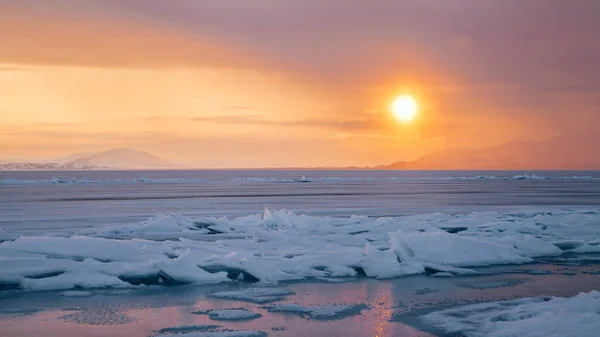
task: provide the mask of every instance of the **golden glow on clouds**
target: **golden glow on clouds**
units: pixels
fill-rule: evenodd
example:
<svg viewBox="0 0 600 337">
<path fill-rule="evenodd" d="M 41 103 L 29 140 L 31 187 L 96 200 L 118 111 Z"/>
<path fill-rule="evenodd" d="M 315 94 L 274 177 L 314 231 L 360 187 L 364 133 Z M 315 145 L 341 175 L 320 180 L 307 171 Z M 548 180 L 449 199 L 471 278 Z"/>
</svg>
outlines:
<svg viewBox="0 0 600 337">
<path fill-rule="evenodd" d="M 477 136 L 472 130 L 493 129 L 485 135 L 491 145 L 506 141 L 506 130 L 517 130 L 511 122 L 472 116 L 468 122 L 457 123 L 467 113 L 450 118 L 440 112 L 435 102 L 446 93 L 414 85 L 408 90 L 420 98 L 419 116 L 407 127 L 397 122 L 386 103 L 390 94 L 402 85 L 392 84 L 361 94 L 353 95 L 325 92 L 318 86 L 296 84 L 290 78 L 239 68 L 202 67 L 153 69 L 133 68 L 110 68 L 0 64 L 0 91 L 4 94 L 0 103 L 0 158 L 55 158 L 74 152 L 97 151 L 115 147 L 130 147 L 153 152 L 173 162 L 206 167 L 328 166 L 371 165 L 415 158 L 447 147 L 449 140 L 462 147 L 476 147 L 470 141 Z M 410 117 L 415 106 L 403 97 L 398 103 L 400 118 Z"/>
<path fill-rule="evenodd" d="M 440 108 L 440 102 L 461 93 L 415 84 L 391 83 L 369 91 L 352 93 L 324 91 L 320 86 L 298 84 L 291 78 L 240 68 L 204 67 L 151 69 L 0 64 L 0 91 L 3 95 L 0 101 L 0 158 L 55 158 L 75 152 L 98 151 L 116 147 L 128 147 L 150 151 L 173 162 L 204 167 L 335 166 L 368 166 L 405 159 L 411 160 L 423 155 L 449 147 L 474 148 L 502 143 L 522 131 L 514 121 L 469 113 L 478 106 L 468 101 L 459 101 L 461 109 L 450 115 Z M 419 98 L 418 117 L 408 123 L 399 123 L 390 111 L 389 98 L 399 88 Z M 411 114 L 412 104 L 402 99 L 400 105 L 400 118 L 405 113 Z M 435 83 L 435 78 L 423 76 L 421 83 Z"/>
<path fill-rule="evenodd" d="M 114 147 L 130 147 L 151 151 L 175 162 L 212 167 L 248 166 L 325 165 L 333 153 L 344 154 L 342 141 L 350 134 L 363 133 L 361 124 L 341 120 L 335 115 L 342 107 L 339 102 L 305 86 L 294 84 L 282 76 L 265 75 L 253 70 L 217 68 L 134 69 L 120 68 L 90 68 L 59 66 L 0 65 L 11 71 L 0 71 L 0 92 L 6 93 L 0 103 L 0 158 L 53 158 L 73 152 L 99 150 Z M 316 153 L 315 149 L 324 150 L 323 140 L 333 143 L 328 153 Z"/>
<path fill-rule="evenodd" d="M 502 143 L 523 134 L 536 138 L 551 136 L 552 130 L 543 125 L 544 121 L 512 108 L 512 118 L 504 113 L 505 108 L 481 101 L 485 95 L 474 95 L 459 73 L 416 40 L 390 43 L 384 39 L 369 41 L 367 62 L 350 53 L 341 58 L 329 53 L 351 47 L 356 43 L 336 45 L 330 50 L 312 42 L 288 53 L 279 44 L 273 55 L 263 45 L 264 35 L 257 36 L 255 49 L 225 33 L 206 36 L 204 29 L 190 29 L 144 15 L 96 11 L 104 2 L 54 1 L 30 1 L 28 6 L 16 1 L 0 8 L 0 31 L 12 32 L 0 36 L 0 158 L 54 158 L 74 152 L 99 151 L 114 147 L 130 147 L 153 152 L 173 162 L 209 167 L 330 166 L 367 166 L 411 159 L 446 148 L 478 148 Z M 401 91 L 412 95 L 398 97 L 390 106 L 390 97 Z M 547 129 L 546 134 L 534 129 Z"/>
<path fill-rule="evenodd" d="M 328 107 L 315 96 L 307 97 L 300 88 L 288 85 L 278 78 L 261 75 L 253 71 L 216 69 L 194 69 L 154 70 L 132 69 L 49 67 L 37 66 L 26 71 L 4 72 L 0 75 L 0 91 L 7 94 L 0 103 L 2 111 L 11 112 L 0 115 L 0 123 L 51 123 L 64 124 L 93 123 L 111 130 L 126 130 L 137 131 L 153 127 L 152 119 L 162 118 L 161 123 L 183 117 L 189 118 L 232 114 L 239 115 L 258 113 L 262 116 L 279 116 L 279 111 L 286 111 L 295 116 L 299 114 L 309 115 L 317 107 Z M 189 123 L 182 123 L 183 131 L 190 131 Z M 132 122 L 141 119 L 149 119 L 148 123 Z M 114 122 L 122 119 L 123 124 Z"/>
</svg>

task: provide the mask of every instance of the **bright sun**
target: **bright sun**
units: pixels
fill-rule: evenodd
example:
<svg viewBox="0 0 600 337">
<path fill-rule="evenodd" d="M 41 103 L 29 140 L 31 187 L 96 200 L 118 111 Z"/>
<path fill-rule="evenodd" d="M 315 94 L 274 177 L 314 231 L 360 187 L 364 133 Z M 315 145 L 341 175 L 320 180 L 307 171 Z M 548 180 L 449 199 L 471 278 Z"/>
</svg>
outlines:
<svg viewBox="0 0 600 337">
<path fill-rule="evenodd" d="M 394 99 L 394 100 L 391 104 L 391 110 L 394 115 L 399 121 L 404 122 L 408 122 L 412 121 L 416 117 L 418 110 L 418 105 L 415 99 L 409 95 L 401 95 Z"/>
</svg>

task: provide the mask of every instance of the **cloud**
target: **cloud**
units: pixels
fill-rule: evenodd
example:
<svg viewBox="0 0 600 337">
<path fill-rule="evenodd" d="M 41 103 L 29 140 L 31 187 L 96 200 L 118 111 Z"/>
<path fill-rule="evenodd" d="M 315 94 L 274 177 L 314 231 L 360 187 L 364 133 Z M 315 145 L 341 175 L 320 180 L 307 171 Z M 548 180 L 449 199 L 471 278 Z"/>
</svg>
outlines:
<svg viewBox="0 0 600 337">
<path fill-rule="evenodd" d="M 235 46 L 225 46 L 209 36 L 182 31 L 172 26 L 134 16 L 128 13 L 119 13 L 95 4 L 69 0 L 47 2 L 25 0 L 17 2 L 0 2 L 0 30 L 11 34 L 0 34 L 0 63 L 58 65 L 96 67 L 114 67 L 141 68 L 206 66 L 221 67 L 238 67 L 250 64 L 250 54 L 241 50 Z"/>
<path fill-rule="evenodd" d="M 579 0 L 576 6 L 562 0 L 533 0 L 516 4 L 500 0 L 479 1 L 465 0 L 415 0 L 393 1 L 320 0 L 288 1 L 258 0 L 247 2 L 231 0 L 178 1 L 150 0 L 109 0 L 94 2 L 67 0 L 49 2 L 22 0 L 0 3 L 0 30 L 13 32 L 0 35 L 0 61 L 92 66 L 144 67 L 193 66 L 247 67 L 263 72 L 283 72 L 294 75 L 296 79 L 322 84 L 369 86 L 400 78 L 410 78 L 430 69 L 435 73 L 445 73 L 467 85 L 491 85 L 523 83 L 527 86 L 536 86 L 569 78 L 587 82 L 595 80 L 599 66 L 593 60 L 600 59 L 600 22 L 595 14 L 600 10 L 600 3 L 595 0 Z M 420 78 L 420 82 L 436 87 L 436 77 Z"/>
<path fill-rule="evenodd" d="M 349 120 L 313 119 L 289 120 L 268 118 L 252 115 L 223 115 L 219 116 L 199 117 L 190 118 L 192 121 L 199 122 L 225 124 L 252 125 L 277 126 L 286 127 L 306 127 L 325 128 L 341 130 L 368 130 L 373 129 L 382 124 L 380 120 L 372 118 Z"/>
<path fill-rule="evenodd" d="M 510 125 L 500 137 L 533 138 L 550 133 L 587 132 L 600 122 L 597 80 L 600 76 L 600 0 L 578 0 L 577 5 L 563 0 L 508 1 L 504 0 L 371 0 L 315 0 L 293 1 L 261 0 L 248 1 L 228 0 L 178 1 L 150 0 L 58 1 L 20 0 L 0 2 L 0 31 L 12 34 L 0 34 L 0 63 L 20 64 L 69 65 L 88 67 L 129 67 L 159 69 L 173 67 L 245 68 L 257 73 L 283 75 L 282 87 L 289 85 L 293 96 L 297 85 L 309 88 L 306 95 L 327 97 L 326 108 L 305 112 L 316 118 L 286 117 L 282 110 L 280 117 L 260 117 L 261 106 L 232 105 L 237 101 L 223 99 L 212 112 L 230 112 L 234 115 L 195 118 L 200 123 L 310 128 L 341 135 L 371 132 L 375 135 L 385 121 L 363 113 L 366 109 L 381 110 L 379 103 L 405 88 L 424 93 L 424 102 L 433 106 L 422 116 L 436 116 L 428 121 L 432 126 L 422 134 L 432 136 L 465 134 L 460 144 L 477 143 L 495 130 L 491 123 L 472 126 L 470 120 L 491 120 Z M 437 127 L 432 121 L 446 116 L 459 126 Z M 236 90 L 252 93 L 254 82 L 240 84 Z M 211 87 L 194 89 L 210 92 Z M 461 130 L 465 124 L 471 125 L 469 130 Z M 159 124 L 163 121 L 149 118 Z"/>
</svg>

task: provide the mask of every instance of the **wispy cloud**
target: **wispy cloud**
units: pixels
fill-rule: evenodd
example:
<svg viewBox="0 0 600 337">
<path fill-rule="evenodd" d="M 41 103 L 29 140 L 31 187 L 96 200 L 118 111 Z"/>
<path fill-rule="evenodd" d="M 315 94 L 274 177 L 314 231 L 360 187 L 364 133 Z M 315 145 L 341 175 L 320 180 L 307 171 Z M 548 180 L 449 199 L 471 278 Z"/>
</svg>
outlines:
<svg viewBox="0 0 600 337">
<path fill-rule="evenodd" d="M 322 119 L 310 119 L 310 118 L 298 120 L 274 119 L 251 115 L 222 115 L 220 116 L 197 117 L 191 118 L 192 121 L 197 122 L 224 124 L 253 125 L 257 125 L 289 127 L 303 127 L 326 128 L 342 130 L 366 130 L 375 128 L 381 122 L 377 119 L 372 118 L 368 119 L 342 120 Z"/>
<path fill-rule="evenodd" d="M 0 64 L 0 72 L 16 72 L 27 71 L 29 70 L 25 67 L 10 65 L 4 65 Z"/>
<path fill-rule="evenodd" d="M 38 122 L 36 123 L 32 123 L 33 126 L 50 127 L 71 127 L 76 125 L 77 124 L 69 123 L 54 123 L 42 122 Z"/>
<path fill-rule="evenodd" d="M 173 25 L 164 25 L 158 20 L 151 20 L 135 15 L 135 10 L 122 10 L 107 1 L 85 4 L 79 1 L 63 0 L 59 1 L 24 1 L 12 2 L 0 1 L 0 31 L 12 33 L 0 35 L 0 63 L 97 67 L 140 68 L 150 68 L 204 66 L 233 68 L 250 64 L 250 53 L 244 52 L 237 46 L 225 44 L 211 36 L 183 31 Z"/>
</svg>

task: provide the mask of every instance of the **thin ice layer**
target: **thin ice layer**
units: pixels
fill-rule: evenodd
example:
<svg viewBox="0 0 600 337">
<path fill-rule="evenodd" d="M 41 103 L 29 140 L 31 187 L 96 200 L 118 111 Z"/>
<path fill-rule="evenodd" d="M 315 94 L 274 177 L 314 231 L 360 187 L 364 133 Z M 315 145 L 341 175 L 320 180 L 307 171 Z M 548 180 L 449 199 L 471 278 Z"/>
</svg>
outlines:
<svg viewBox="0 0 600 337">
<path fill-rule="evenodd" d="M 368 307 L 364 304 L 354 305 L 335 305 L 313 306 L 309 306 L 294 304 L 285 304 L 281 305 L 270 306 L 264 307 L 270 312 L 291 313 L 317 320 L 330 320 L 341 319 L 362 313 L 360 312 Z"/>
<path fill-rule="evenodd" d="M 247 331 L 241 330 L 243 331 L 216 331 L 198 332 L 194 332 L 178 334 L 162 334 L 156 335 L 153 337 L 215 337 L 266 337 L 267 333 L 260 331 Z"/>
<path fill-rule="evenodd" d="M 224 291 L 213 293 L 209 296 L 220 298 L 252 302 L 261 304 L 271 302 L 278 301 L 286 297 L 295 294 L 289 290 L 278 288 L 249 288 L 247 289 L 231 291 Z"/>
<path fill-rule="evenodd" d="M 415 177 L 332 177 L 319 177 L 315 178 L 303 176 L 299 177 L 284 178 L 268 177 L 240 177 L 229 180 L 230 182 L 247 183 L 298 183 L 321 182 L 359 182 L 366 181 L 370 182 L 377 181 L 381 182 L 390 181 L 444 181 L 465 180 L 469 181 L 478 180 L 511 180 L 515 181 L 524 180 L 596 180 L 600 178 L 592 176 L 542 176 L 535 174 L 523 174 L 511 176 L 487 176 L 481 175 L 477 176 Z M 221 180 L 209 180 L 198 178 L 153 178 L 141 177 L 130 179 L 91 179 L 87 177 L 59 178 L 55 177 L 51 179 L 40 179 L 36 180 L 26 179 L 18 179 L 10 178 L 0 179 L 0 185 L 52 185 L 95 184 L 137 184 L 142 183 L 147 184 L 151 183 L 156 184 L 167 183 L 171 184 L 178 183 L 204 183 L 217 182 Z M 0 165 L 0 171 L 4 171 L 1 163 Z"/>
<path fill-rule="evenodd" d="M 222 321 L 252 320 L 253 319 L 259 318 L 263 315 L 241 308 L 235 308 L 231 309 L 220 309 L 210 310 L 208 313 L 209 318 L 213 320 Z"/>
<path fill-rule="evenodd" d="M 192 325 L 188 326 L 177 326 L 160 329 L 156 335 L 152 337 L 267 337 L 266 333 L 261 331 L 247 330 L 235 330 L 225 329 L 218 325 Z"/>
</svg>

